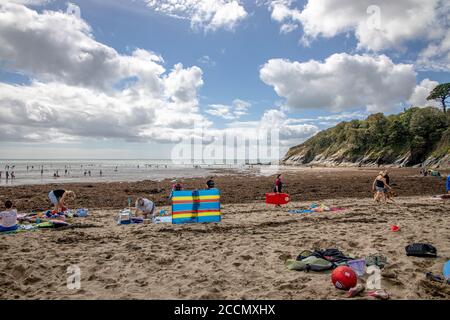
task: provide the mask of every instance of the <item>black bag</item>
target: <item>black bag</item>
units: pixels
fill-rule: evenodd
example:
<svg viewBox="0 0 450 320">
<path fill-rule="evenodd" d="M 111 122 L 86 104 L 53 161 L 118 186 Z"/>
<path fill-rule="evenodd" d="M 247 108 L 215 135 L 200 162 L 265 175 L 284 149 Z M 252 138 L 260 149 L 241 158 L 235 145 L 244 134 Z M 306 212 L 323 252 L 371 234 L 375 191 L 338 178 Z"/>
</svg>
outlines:
<svg viewBox="0 0 450 320">
<path fill-rule="evenodd" d="M 437 251 L 435 247 L 429 244 L 421 243 L 415 243 L 405 247 L 406 253 L 407 256 L 426 257 L 437 257 Z"/>
</svg>

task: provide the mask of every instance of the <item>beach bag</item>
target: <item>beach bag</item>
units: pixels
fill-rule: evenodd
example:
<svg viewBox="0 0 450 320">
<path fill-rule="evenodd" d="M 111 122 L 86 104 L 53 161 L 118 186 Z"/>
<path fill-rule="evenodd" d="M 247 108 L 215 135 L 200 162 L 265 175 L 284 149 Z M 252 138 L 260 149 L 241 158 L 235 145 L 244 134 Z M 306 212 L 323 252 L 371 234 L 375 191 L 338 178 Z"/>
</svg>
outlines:
<svg viewBox="0 0 450 320">
<path fill-rule="evenodd" d="M 433 245 L 424 243 L 414 243 L 405 247 L 406 253 L 407 256 L 426 257 L 437 257 L 437 251 L 435 247 Z"/>
<path fill-rule="evenodd" d="M 334 267 L 333 263 L 330 262 L 324 259 L 313 256 L 309 256 L 311 257 L 304 258 L 303 260 L 297 260 L 289 259 L 286 261 L 286 265 L 289 270 L 306 271 L 323 271 L 332 269 Z"/>
<path fill-rule="evenodd" d="M 322 258 L 335 264 L 336 265 L 345 265 L 349 261 L 354 260 L 354 258 L 349 257 L 345 256 L 342 252 L 337 249 L 328 249 L 324 250 L 316 250 L 311 254 L 317 257 Z"/>
</svg>

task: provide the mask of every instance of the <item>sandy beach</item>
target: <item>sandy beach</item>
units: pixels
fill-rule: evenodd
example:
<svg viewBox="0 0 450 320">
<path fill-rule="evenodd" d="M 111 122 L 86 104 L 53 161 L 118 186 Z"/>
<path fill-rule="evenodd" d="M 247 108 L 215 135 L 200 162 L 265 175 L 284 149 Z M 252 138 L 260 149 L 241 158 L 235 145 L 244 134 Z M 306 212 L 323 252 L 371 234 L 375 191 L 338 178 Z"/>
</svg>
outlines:
<svg viewBox="0 0 450 320">
<path fill-rule="evenodd" d="M 74 219 L 72 228 L 42 230 L 0 236 L 0 299 L 346 299 L 345 293 L 334 288 L 330 280 L 329 272 L 309 272 L 289 271 L 284 264 L 286 259 L 295 258 L 302 250 L 337 248 L 347 255 L 358 258 L 371 254 L 381 254 L 387 256 L 388 264 L 382 271 L 382 287 L 395 299 L 450 299 L 450 286 L 425 279 L 425 272 L 441 273 L 443 263 L 450 259 L 450 201 L 431 199 L 430 195 L 440 190 L 441 186 L 432 179 L 422 178 L 423 193 L 414 195 L 406 193 L 406 183 L 415 170 L 392 170 L 399 195 L 395 203 L 384 206 L 374 204 L 366 187 L 361 191 L 361 185 L 370 186 L 371 170 L 323 170 L 320 175 L 315 172 L 315 177 L 302 175 L 304 189 L 308 184 L 321 185 L 313 199 L 313 192 L 297 194 L 291 180 L 299 173 L 287 173 L 288 189 L 292 191 L 294 201 L 282 208 L 268 207 L 264 204 L 262 188 L 269 184 L 271 177 L 252 177 L 260 182 L 260 195 L 245 193 L 251 187 L 239 188 L 232 192 L 229 184 L 240 185 L 236 177 L 220 178 L 216 181 L 224 186 L 221 224 L 180 225 L 164 224 L 116 225 L 113 219 L 118 211 L 107 207 L 125 207 L 115 202 L 103 208 L 91 209 L 90 217 Z M 406 257 L 405 246 L 414 242 L 428 242 L 438 249 L 438 259 Z M 331 206 L 344 207 L 346 211 L 300 214 L 290 214 L 289 209 L 306 208 L 313 200 Z M 81 271 L 81 290 L 67 289 L 67 267 L 77 264 Z M 17 194 L 40 191 L 43 186 L 0 188 L 2 199 Z M 133 194 L 143 183 L 127 185 Z M 19 198 L 19 206 L 26 209 L 28 201 Z M 400 226 L 400 232 L 392 232 L 389 227 L 394 224 Z M 344 176 L 346 182 L 342 188 L 336 187 Z M 409 192 L 417 192 L 417 183 L 413 183 Z M 375 299 L 364 295 L 355 299 Z M 114 200 L 117 194 L 112 193 L 107 195 Z M 350 186 L 346 179 L 355 180 Z M 330 187 L 322 190 L 325 183 Z"/>
</svg>

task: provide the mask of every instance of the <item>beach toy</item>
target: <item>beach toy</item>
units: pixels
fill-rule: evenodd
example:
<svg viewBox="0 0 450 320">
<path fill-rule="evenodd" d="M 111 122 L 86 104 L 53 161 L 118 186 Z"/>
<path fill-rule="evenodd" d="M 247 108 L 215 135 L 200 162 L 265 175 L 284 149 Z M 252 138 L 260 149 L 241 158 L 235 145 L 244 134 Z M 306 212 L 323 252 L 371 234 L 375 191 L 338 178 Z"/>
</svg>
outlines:
<svg viewBox="0 0 450 320">
<path fill-rule="evenodd" d="M 166 212 L 165 210 L 160 210 L 159 215 L 161 216 L 165 216 Z"/>
<path fill-rule="evenodd" d="M 340 266 L 333 270 L 331 277 L 331 280 L 333 284 L 337 289 L 344 290 L 348 290 L 351 288 L 355 287 L 357 284 L 357 276 L 353 269 L 347 266 Z"/>
<path fill-rule="evenodd" d="M 365 274 L 366 268 L 366 263 L 365 259 L 359 259 L 357 260 L 352 260 L 347 263 L 350 268 L 355 271 L 358 276 L 362 276 Z"/>
<path fill-rule="evenodd" d="M 79 217 L 84 217 L 88 216 L 89 212 L 89 210 L 84 208 L 80 208 L 79 210 L 78 208 L 74 216 Z"/>
<path fill-rule="evenodd" d="M 400 227 L 396 225 L 392 225 L 391 227 L 391 231 L 396 232 L 400 230 Z"/>
</svg>

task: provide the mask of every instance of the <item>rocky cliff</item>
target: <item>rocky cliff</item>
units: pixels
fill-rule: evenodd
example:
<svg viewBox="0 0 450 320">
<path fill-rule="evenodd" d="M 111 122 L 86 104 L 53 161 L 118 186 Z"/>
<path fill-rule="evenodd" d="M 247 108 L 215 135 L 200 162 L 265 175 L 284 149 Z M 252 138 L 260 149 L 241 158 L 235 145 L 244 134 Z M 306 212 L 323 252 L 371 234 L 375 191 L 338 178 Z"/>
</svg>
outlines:
<svg viewBox="0 0 450 320">
<path fill-rule="evenodd" d="M 291 148 L 282 162 L 287 165 L 353 166 L 376 166 L 380 165 L 405 166 L 417 166 L 423 164 L 430 167 L 439 168 L 450 167 L 450 114 L 445 114 L 437 108 L 428 107 L 426 108 L 411 108 L 397 115 L 384 116 L 380 113 L 371 115 L 365 120 L 355 120 L 348 122 L 341 122 L 336 126 L 320 132 L 302 144 Z"/>
</svg>

